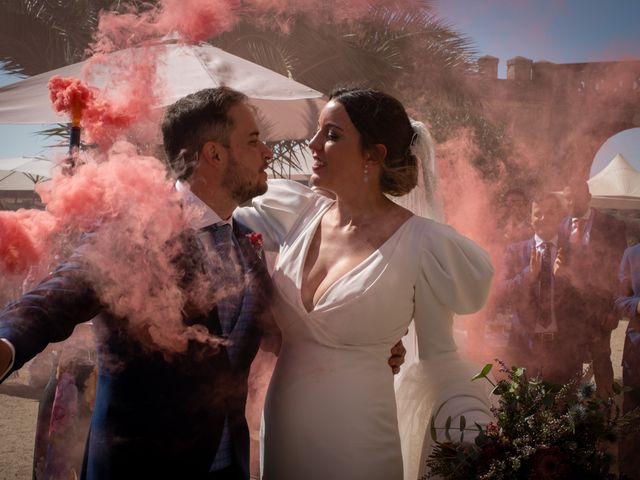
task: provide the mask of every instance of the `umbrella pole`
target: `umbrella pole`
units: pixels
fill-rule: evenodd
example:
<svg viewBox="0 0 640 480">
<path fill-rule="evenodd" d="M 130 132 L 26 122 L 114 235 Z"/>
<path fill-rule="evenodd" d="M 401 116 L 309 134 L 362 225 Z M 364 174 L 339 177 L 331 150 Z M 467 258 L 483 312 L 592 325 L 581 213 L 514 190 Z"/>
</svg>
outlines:
<svg viewBox="0 0 640 480">
<path fill-rule="evenodd" d="M 79 125 L 74 125 L 72 124 L 70 128 L 70 133 L 69 156 L 75 156 L 80 148 L 80 139 L 81 129 Z"/>
<path fill-rule="evenodd" d="M 82 113 L 82 105 L 77 104 L 72 107 L 72 120 L 69 131 L 70 135 L 69 148 L 68 156 L 62 171 L 66 174 L 72 174 L 75 169 L 80 149 L 81 128 L 80 124 Z"/>
</svg>

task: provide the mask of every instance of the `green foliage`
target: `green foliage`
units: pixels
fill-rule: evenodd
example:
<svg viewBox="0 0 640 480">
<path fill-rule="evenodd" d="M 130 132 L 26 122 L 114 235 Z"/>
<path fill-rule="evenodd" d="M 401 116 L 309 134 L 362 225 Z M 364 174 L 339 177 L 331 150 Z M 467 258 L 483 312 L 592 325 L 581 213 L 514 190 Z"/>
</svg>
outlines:
<svg viewBox="0 0 640 480">
<path fill-rule="evenodd" d="M 0 0 L 0 62 L 4 63 L 5 70 L 30 76 L 38 74 L 82 60 L 92 39 L 93 32 L 97 26 L 99 12 L 104 9 L 118 8 L 121 2 L 109 0 Z"/>
<path fill-rule="evenodd" d="M 609 473 L 612 459 L 605 449 L 606 445 L 615 442 L 619 432 L 631 429 L 640 417 L 640 412 L 633 412 L 622 416 L 612 399 L 606 402 L 595 397 L 595 390 L 592 384 L 578 385 L 577 380 L 561 386 L 546 382 L 541 378 L 528 378 L 523 368 L 508 368 L 502 363 L 501 371 L 507 376 L 494 385 L 493 393 L 500 397 L 499 405 L 492 410 L 496 420 L 485 427 L 476 424 L 478 434 L 473 443 L 465 442 L 461 434 L 459 441 L 452 441 L 449 434 L 450 418 L 445 427 L 447 440 L 436 445 L 427 462 L 429 473 L 425 478 L 437 476 L 451 480 L 479 479 L 483 480 L 532 479 L 575 479 L 594 480 L 619 478 Z M 488 363 L 474 379 L 487 379 L 492 366 Z M 431 432 L 435 439 L 432 419 Z M 461 420 L 460 431 L 464 430 Z"/>
<path fill-rule="evenodd" d="M 302 14 L 281 16 L 247 9 L 240 11 L 240 21 L 232 30 L 211 40 L 214 45 L 327 93 L 337 86 L 356 85 L 383 89 L 395 95 L 413 110 L 413 115 L 429 124 L 436 143 L 446 141 L 458 128 L 470 128 L 480 152 L 472 161 L 484 178 L 490 180 L 498 178 L 502 173 L 511 174 L 514 167 L 507 161 L 509 149 L 502 126 L 492 124 L 483 117 L 481 107 L 468 83 L 475 70 L 475 52 L 472 41 L 437 16 L 431 0 L 424 0 L 411 9 L 395 7 L 373 7 L 368 15 L 356 21 L 331 21 L 320 3 L 315 16 Z M 0 0 L 0 60 L 8 71 L 32 75 L 82 60 L 90 46 L 100 10 L 125 8 L 125 2 L 143 9 L 155 4 L 158 0 L 134 0 L 126 2 L 118 0 Z M 289 151 L 285 144 L 281 150 Z"/>
</svg>

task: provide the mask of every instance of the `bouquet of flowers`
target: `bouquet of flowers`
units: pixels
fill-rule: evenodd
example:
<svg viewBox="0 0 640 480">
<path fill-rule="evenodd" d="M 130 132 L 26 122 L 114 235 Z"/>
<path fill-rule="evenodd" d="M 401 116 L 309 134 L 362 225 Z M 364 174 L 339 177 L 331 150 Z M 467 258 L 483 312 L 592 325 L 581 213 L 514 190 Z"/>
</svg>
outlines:
<svg viewBox="0 0 640 480">
<path fill-rule="evenodd" d="M 540 378 L 528 378 L 522 368 L 508 368 L 501 362 L 501 371 L 507 375 L 495 385 L 488 376 L 493 364 L 487 364 L 474 380 L 484 378 L 495 386 L 493 393 L 500 397 L 498 406 L 491 409 L 496 420 L 486 426 L 474 425 L 479 433 L 473 443 L 464 441 L 465 419 L 461 417 L 460 440 L 451 440 L 451 423 L 449 418 L 445 427 L 446 442 L 437 441 L 433 418 L 431 424 L 431 434 L 436 444 L 427 462 L 428 472 L 424 479 L 439 477 L 452 480 L 485 479 L 570 479 L 593 480 L 620 478 L 609 473 L 613 458 L 606 450 L 607 444 L 614 444 L 619 432 L 630 428 L 640 415 L 634 411 L 622 416 L 612 399 L 606 402 L 595 397 L 595 387 L 591 384 L 580 385 L 577 379 L 563 386 L 548 383 Z M 616 394 L 623 390 L 617 385 Z"/>
</svg>

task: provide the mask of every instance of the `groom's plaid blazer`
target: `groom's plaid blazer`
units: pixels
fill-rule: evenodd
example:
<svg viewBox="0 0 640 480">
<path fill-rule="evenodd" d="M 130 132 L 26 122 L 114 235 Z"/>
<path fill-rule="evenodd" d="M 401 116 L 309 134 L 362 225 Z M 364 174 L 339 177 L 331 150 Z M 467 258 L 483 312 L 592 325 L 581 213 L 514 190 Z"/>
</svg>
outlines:
<svg viewBox="0 0 640 480">
<path fill-rule="evenodd" d="M 199 478 L 207 476 L 219 444 L 224 421 L 228 417 L 235 459 L 248 478 L 248 431 L 244 415 L 249 367 L 257 351 L 261 337 L 271 323 L 269 306 L 271 283 L 264 264 L 246 236 L 249 231 L 241 225 L 234 225 L 234 231 L 245 276 L 245 285 L 232 329 L 223 333 L 220 324 L 220 313 L 216 305 L 208 312 L 198 315 L 185 311 L 184 324 L 203 324 L 211 333 L 225 335 L 230 343 L 224 348 L 215 350 L 191 341 L 186 352 L 174 355 L 148 350 L 127 330 L 128 319 L 116 317 L 100 302 L 81 262 L 73 260 L 63 264 L 38 286 L 0 312 L 0 337 L 6 338 L 15 346 L 16 354 L 13 370 L 18 369 L 47 345 L 67 338 L 76 326 L 93 318 L 98 340 L 98 383 L 90 430 L 86 445 L 82 477 L 87 479 L 172 478 Z M 195 233 L 176 262 L 187 265 L 182 284 L 186 295 L 195 271 L 204 271 L 205 259 Z"/>
</svg>

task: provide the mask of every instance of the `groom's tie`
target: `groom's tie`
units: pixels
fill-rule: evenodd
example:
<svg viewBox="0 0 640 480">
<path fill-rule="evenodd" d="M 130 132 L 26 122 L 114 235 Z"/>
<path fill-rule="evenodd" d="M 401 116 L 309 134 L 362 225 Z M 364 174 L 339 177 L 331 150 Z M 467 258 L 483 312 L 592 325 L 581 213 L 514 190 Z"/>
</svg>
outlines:
<svg viewBox="0 0 640 480">
<path fill-rule="evenodd" d="M 240 301 L 244 287 L 244 276 L 240 265 L 238 253 L 234 244 L 232 226 L 228 223 L 218 223 L 204 229 L 211 232 L 213 248 L 217 255 L 212 259 L 214 266 L 214 280 L 218 293 L 218 301 L 217 306 L 223 334 L 228 335 L 232 330 L 239 312 Z"/>
<path fill-rule="evenodd" d="M 213 249 L 216 254 L 212 259 L 214 280 L 218 294 L 217 307 L 223 335 L 229 335 L 234 325 L 239 312 L 241 298 L 244 286 L 243 273 L 240 266 L 239 257 L 234 244 L 232 227 L 229 223 L 221 222 L 203 229 L 211 234 L 211 241 Z M 211 466 L 212 471 L 222 470 L 232 464 L 233 454 L 229 423 L 229 418 L 225 416 L 222 434 L 215 457 Z"/>
</svg>

